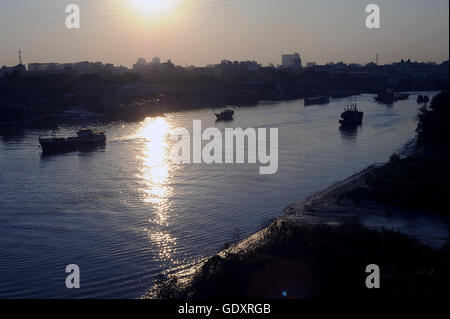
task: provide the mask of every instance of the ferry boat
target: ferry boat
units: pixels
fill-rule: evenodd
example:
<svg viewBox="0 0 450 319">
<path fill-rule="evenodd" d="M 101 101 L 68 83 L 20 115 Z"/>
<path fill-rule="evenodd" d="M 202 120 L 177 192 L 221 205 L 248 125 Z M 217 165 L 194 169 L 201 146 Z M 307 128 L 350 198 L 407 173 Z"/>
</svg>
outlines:
<svg viewBox="0 0 450 319">
<path fill-rule="evenodd" d="M 41 146 L 43 153 L 50 153 L 63 152 L 74 151 L 82 149 L 89 148 L 97 146 L 102 145 L 106 142 L 106 137 L 104 133 L 99 131 L 94 131 L 90 129 L 82 129 L 77 132 L 77 137 L 66 137 L 68 138 L 60 137 L 50 137 L 46 138 L 42 137 L 39 137 L 39 142 Z"/>
<path fill-rule="evenodd" d="M 233 120 L 234 112 L 234 111 L 230 109 L 226 109 L 219 113 L 215 113 L 216 119 L 218 121 L 226 121 Z"/>
<path fill-rule="evenodd" d="M 341 115 L 341 120 L 340 118 L 339 122 L 341 125 L 341 127 L 354 127 L 361 124 L 362 122 L 364 112 L 358 110 L 357 108 L 356 101 L 355 103 L 350 105 L 345 110 Z"/>
<path fill-rule="evenodd" d="M 404 100 L 409 98 L 409 94 L 405 93 L 395 93 L 390 90 L 388 90 L 385 92 L 378 93 L 376 97 L 375 98 L 376 101 L 379 102 L 387 104 L 391 104 L 399 100 Z"/>
<path fill-rule="evenodd" d="M 327 96 L 320 96 L 316 97 L 312 97 L 306 98 L 304 99 L 304 103 L 305 107 L 307 105 L 322 104 L 326 104 L 330 102 L 330 98 Z"/>
</svg>

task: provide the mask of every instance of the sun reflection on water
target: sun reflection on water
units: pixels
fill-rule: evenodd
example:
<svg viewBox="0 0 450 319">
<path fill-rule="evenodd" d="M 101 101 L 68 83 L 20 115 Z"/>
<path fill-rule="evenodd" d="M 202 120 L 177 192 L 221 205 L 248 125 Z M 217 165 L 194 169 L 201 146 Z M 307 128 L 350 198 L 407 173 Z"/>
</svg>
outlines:
<svg viewBox="0 0 450 319">
<path fill-rule="evenodd" d="M 167 185 L 170 171 L 169 160 L 169 149 L 166 137 L 170 128 L 168 123 L 164 118 L 158 117 L 154 119 L 147 118 L 138 133 L 138 136 L 144 140 L 142 154 L 137 157 L 142 161 L 141 177 L 144 181 L 145 187 L 143 190 L 145 196 L 144 200 L 145 202 L 162 203 L 167 199 L 169 188 Z"/>
<path fill-rule="evenodd" d="M 168 142 L 168 137 L 171 127 L 167 119 L 160 117 L 154 118 L 146 118 L 137 133 L 137 137 L 143 141 L 141 154 L 136 157 L 141 161 L 142 166 L 138 175 L 141 185 L 140 191 L 143 197 L 143 202 L 152 206 L 155 213 L 154 218 L 150 218 L 149 222 L 154 225 L 146 229 L 149 241 L 159 249 L 158 255 L 160 260 L 162 260 L 174 262 L 173 257 L 174 251 L 176 244 L 176 240 L 165 228 L 169 226 L 168 217 L 169 198 L 172 193 L 172 188 L 169 183 L 171 178 L 170 153 Z"/>
</svg>

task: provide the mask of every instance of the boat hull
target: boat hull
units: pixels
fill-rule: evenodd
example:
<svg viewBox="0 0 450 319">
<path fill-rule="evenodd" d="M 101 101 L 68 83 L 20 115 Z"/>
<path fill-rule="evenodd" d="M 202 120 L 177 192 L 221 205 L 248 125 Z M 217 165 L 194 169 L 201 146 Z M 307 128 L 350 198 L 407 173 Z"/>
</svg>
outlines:
<svg viewBox="0 0 450 319">
<path fill-rule="evenodd" d="M 63 153 L 67 152 L 78 151 L 89 151 L 99 147 L 104 146 L 106 141 L 106 137 L 98 137 L 98 138 L 86 140 L 77 139 L 61 141 L 61 142 L 57 141 L 41 140 L 39 141 L 42 149 L 43 154 Z"/>
<path fill-rule="evenodd" d="M 215 113 L 216 119 L 216 121 L 229 121 L 233 120 L 234 112 L 235 111 L 226 111 L 219 113 Z"/>
<path fill-rule="evenodd" d="M 304 100 L 304 104 L 305 106 L 310 105 L 314 105 L 327 104 L 330 102 L 330 98 L 325 96 L 326 97 L 321 97 L 305 98 Z"/>
<path fill-rule="evenodd" d="M 405 93 L 380 93 L 382 94 L 378 94 L 375 98 L 376 101 L 379 102 L 387 104 L 391 104 L 399 100 L 405 100 L 409 98 L 409 94 Z"/>
<path fill-rule="evenodd" d="M 345 111 L 345 112 L 341 114 L 341 119 L 339 121 L 342 127 L 354 127 L 362 124 L 363 117 L 364 113 L 363 112 L 355 111 Z"/>
<path fill-rule="evenodd" d="M 347 128 L 355 127 L 362 124 L 362 120 L 350 121 L 339 120 L 339 122 L 341 125 L 341 127 L 349 127 Z"/>
</svg>

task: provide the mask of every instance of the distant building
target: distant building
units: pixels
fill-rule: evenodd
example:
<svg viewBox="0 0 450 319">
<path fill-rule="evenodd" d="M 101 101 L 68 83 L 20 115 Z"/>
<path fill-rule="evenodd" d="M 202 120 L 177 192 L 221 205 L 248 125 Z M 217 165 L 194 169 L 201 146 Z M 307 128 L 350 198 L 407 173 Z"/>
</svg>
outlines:
<svg viewBox="0 0 450 319">
<path fill-rule="evenodd" d="M 337 73 L 346 72 L 347 70 L 347 65 L 341 61 L 334 65 L 334 71 Z"/>
<path fill-rule="evenodd" d="M 83 62 L 78 62 L 74 64 L 74 68 L 79 72 L 82 73 L 90 72 L 89 71 L 92 67 L 91 63 L 87 61 L 81 61 Z"/>
<path fill-rule="evenodd" d="M 150 71 L 154 69 L 155 66 L 161 65 L 161 61 L 159 57 L 155 57 L 150 61 L 152 62 L 146 62 L 148 61 L 144 58 L 139 58 L 136 63 L 136 64 L 133 65 L 133 70 L 137 72 L 143 72 L 145 73 Z"/>
<path fill-rule="evenodd" d="M 139 58 L 136 63 L 136 65 L 138 65 L 143 66 L 148 64 L 145 58 Z"/>
<path fill-rule="evenodd" d="M 30 74 L 51 73 L 64 73 L 74 75 L 86 74 L 103 73 L 109 73 L 120 74 L 128 71 L 128 69 L 121 66 L 116 68 L 112 63 L 104 64 L 101 62 L 94 62 L 82 61 L 84 62 L 68 63 L 28 63 L 28 71 Z"/>
<path fill-rule="evenodd" d="M 35 72 L 46 71 L 48 68 L 49 63 L 29 63 L 28 66 L 28 71 L 31 72 Z"/>
<path fill-rule="evenodd" d="M 243 65 L 249 70 L 255 71 L 260 69 L 261 67 L 261 65 L 255 61 L 244 61 L 239 63 Z"/>
<path fill-rule="evenodd" d="M 18 65 L 11 67 L 4 66 L 0 68 L 0 77 L 1 77 L 6 74 L 10 74 L 15 72 L 18 73 L 22 74 L 26 73 L 26 69 L 24 65 L 22 64 L 18 64 Z"/>
<path fill-rule="evenodd" d="M 74 64 L 72 63 L 58 64 L 60 63 L 29 63 L 28 66 L 28 72 L 34 73 L 47 72 L 62 72 L 60 71 L 68 72 L 74 70 Z"/>
<path fill-rule="evenodd" d="M 307 62 L 307 63 L 306 67 L 309 68 L 311 68 L 315 66 L 316 64 L 316 62 Z"/>
<path fill-rule="evenodd" d="M 293 53 L 295 54 L 288 54 L 282 55 L 282 67 L 285 68 L 292 68 L 297 69 L 297 70 L 302 68 L 302 64 L 300 56 L 298 53 Z"/>
</svg>

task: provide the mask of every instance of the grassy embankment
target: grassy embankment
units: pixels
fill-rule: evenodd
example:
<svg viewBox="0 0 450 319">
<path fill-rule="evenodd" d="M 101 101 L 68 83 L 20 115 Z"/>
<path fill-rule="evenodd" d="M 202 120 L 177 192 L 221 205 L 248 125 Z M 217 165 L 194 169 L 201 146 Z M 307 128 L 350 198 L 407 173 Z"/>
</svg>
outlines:
<svg viewBox="0 0 450 319">
<path fill-rule="evenodd" d="M 365 296 L 441 295 L 447 289 L 448 275 L 448 253 L 433 250 L 404 235 L 387 230 L 379 231 L 370 230 L 358 224 L 347 224 L 338 226 L 316 225 L 301 225 L 291 222 L 273 223 L 268 229 L 269 233 L 258 248 L 240 252 L 236 254 L 230 253 L 223 257 L 216 255 L 208 259 L 195 274 L 188 285 L 178 285 L 175 278 L 165 281 L 159 281 L 158 298 L 281 298 L 284 291 L 289 298 Z M 375 263 L 381 268 L 381 289 L 367 289 L 365 285 L 365 266 Z"/>
</svg>

